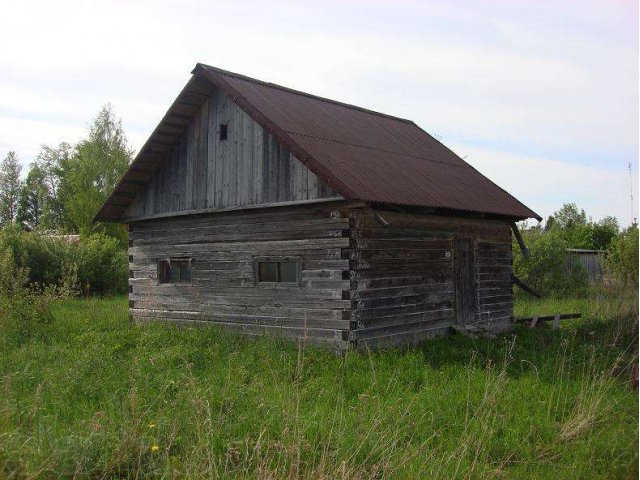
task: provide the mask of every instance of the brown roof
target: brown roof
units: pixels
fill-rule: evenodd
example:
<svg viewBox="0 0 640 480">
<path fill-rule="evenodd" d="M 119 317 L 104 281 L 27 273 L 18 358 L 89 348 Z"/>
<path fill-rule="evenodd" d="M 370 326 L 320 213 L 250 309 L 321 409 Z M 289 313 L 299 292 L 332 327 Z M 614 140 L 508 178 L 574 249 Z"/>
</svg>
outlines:
<svg viewBox="0 0 640 480">
<path fill-rule="evenodd" d="M 428 207 L 498 215 L 521 219 L 540 216 L 492 182 L 413 122 L 274 85 L 198 63 L 193 71 L 194 75 L 138 156 L 95 219 L 115 219 L 122 214 L 135 195 L 136 188 L 126 195 L 127 177 L 136 171 L 136 165 L 152 171 L 162 154 L 167 126 L 175 125 L 181 114 L 186 122 L 214 86 L 221 89 L 260 124 L 286 146 L 307 167 L 326 181 L 331 188 L 346 198 L 400 205 Z M 161 137 L 164 141 L 154 143 L 154 137 Z"/>
</svg>

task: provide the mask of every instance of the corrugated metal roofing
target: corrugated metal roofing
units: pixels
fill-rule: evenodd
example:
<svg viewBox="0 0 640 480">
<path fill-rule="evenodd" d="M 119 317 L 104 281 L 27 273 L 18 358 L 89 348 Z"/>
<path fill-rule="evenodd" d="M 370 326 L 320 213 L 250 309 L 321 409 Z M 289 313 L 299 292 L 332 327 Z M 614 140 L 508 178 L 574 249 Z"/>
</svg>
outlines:
<svg viewBox="0 0 640 480">
<path fill-rule="evenodd" d="M 192 73 L 197 77 L 205 77 L 228 95 L 260 124 L 290 149 L 308 168 L 321 177 L 336 191 L 346 198 L 381 203 L 438 208 L 501 215 L 519 219 L 539 216 L 515 198 L 487 178 L 411 121 L 303 93 L 222 70 L 199 63 Z"/>
</svg>

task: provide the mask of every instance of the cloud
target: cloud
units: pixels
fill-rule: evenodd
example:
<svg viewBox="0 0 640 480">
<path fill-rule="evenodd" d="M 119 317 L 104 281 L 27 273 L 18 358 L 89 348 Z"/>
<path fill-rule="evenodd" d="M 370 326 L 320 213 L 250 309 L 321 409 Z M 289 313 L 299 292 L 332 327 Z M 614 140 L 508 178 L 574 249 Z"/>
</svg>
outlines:
<svg viewBox="0 0 640 480">
<path fill-rule="evenodd" d="M 617 198 L 619 191 L 613 171 L 638 158 L 638 43 L 637 4 L 633 2 L 470 1 L 356 1 L 290 2 L 282 0 L 224 2 L 204 0 L 80 1 L 2 1 L 0 23 L 0 123 L 0 153 L 15 148 L 25 163 L 34 157 L 42 143 L 75 142 L 103 103 L 111 102 L 120 116 L 133 147 L 139 149 L 187 80 L 191 69 L 198 60 L 294 88 L 412 119 L 428 131 L 482 159 L 480 170 L 493 169 L 501 176 L 497 158 L 510 160 L 511 169 L 542 171 L 550 166 L 580 178 L 581 188 L 548 181 L 531 206 L 553 204 L 574 194 L 575 199 L 589 197 L 595 176 L 605 174 L 600 200 L 591 202 L 597 210 L 626 217 L 628 210 Z"/>
<path fill-rule="evenodd" d="M 637 217 L 638 176 L 636 169 L 632 175 L 633 181 L 634 203 L 630 198 L 630 180 L 627 164 L 607 165 L 578 165 L 560 160 L 526 156 L 460 144 L 452 145 L 453 150 L 486 176 L 516 197 L 543 217 L 547 217 L 555 211 L 564 203 L 574 203 L 583 208 L 596 220 L 616 212 L 622 225 L 630 225 L 633 205 L 633 216 Z"/>
</svg>

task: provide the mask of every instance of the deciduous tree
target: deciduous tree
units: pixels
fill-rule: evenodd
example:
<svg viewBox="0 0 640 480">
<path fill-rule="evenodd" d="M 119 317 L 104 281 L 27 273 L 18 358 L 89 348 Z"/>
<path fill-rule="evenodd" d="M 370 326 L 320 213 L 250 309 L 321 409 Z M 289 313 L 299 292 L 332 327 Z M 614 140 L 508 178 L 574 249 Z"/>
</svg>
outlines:
<svg viewBox="0 0 640 480">
<path fill-rule="evenodd" d="M 79 142 L 71 156 L 60 163 L 59 184 L 57 191 L 57 197 L 64 207 L 64 222 L 67 229 L 85 233 L 100 231 L 119 238 L 125 242 L 126 235 L 122 227 L 118 225 L 98 223 L 94 225 L 91 221 L 106 198 L 111 192 L 128 166 L 132 156 L 132 152 L 128 145 L 120 120 L 116 118 L 109 104 L 101 109 L 90 128 L 88 138 Z"/>
<path fill-rule="evenodd" d="M 68 162 L 73 152 L 73 147 L 67 143 L 63 142 L 56 147 L 51 147 L 43 145 L 36 161 L 37 166 L 41 170 L 43 178 L 43 183 L 46 190 L 45 198 L 43 199 L 42 212 L 40 223 L 42 227 L 51 230 L 66 230 L 65 226 L 65 214 L 64 207 L 58 195 L 58 191 L 63 171 L 63 165 Z"/>
<path fill-rule="evenodd" d="M 42 224 L 44 208 L 47 204 L 48 192 L 47 186 L 45 182 L 45 171 L 35 162 L 31 164 L 29 172 L 21 190 L 18 208 L 17 221 L 25 229 L 32 230 L 38 227 Z"/>
<path fill-rule="evenodd" d="M 21 167 L 17 154 L 10 150 L 0 165 L 0 222 L 4 225 L 15 223 L 18 207 L 19 199 L 22 183 L 20 179 Z"/>
</svg>

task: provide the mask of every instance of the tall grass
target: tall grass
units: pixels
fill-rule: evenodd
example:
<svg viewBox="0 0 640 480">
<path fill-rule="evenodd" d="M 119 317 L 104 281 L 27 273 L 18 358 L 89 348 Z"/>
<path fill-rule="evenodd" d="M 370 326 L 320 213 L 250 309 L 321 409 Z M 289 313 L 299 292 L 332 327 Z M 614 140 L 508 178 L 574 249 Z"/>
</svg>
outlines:
<svg viewBox="0 0 640 480">
<path fill-rule="evenodd" d="M 588 330 L 588 325 L 594 324 L 601 334 L 600 340 L 622 346 L 636 344 L 638 333 L 638 292 L 628 288 L 620 288 L 616 290 L 602 286 L 590 288 L 589 294 L 576 297 L 552 297 L 540 299 L 536 299 L 530 296 L 519 296 L 514 306 L 514 313 L 516 317 L 528 317 L 536 315 L 553 315 L 561 313 L 581 313 L 583 321 L 578 322 L 583 331 Z M 572 321 L 566 321 L 564 325 L 571 327 Z M 603 324 L 607 328 L 602 328 Z"/>
<path fill-rule="evenodd" d="M 564 325 L 560 331 L 523 328 L 494 340 L 473 340 L 457 336 L 427 342 L 422 348 L 337 355 L 318 348 L 301 348 L 288 342 L 264 338 L 250 339 L 217 329 L 181 329 L 167 325 L 133 326 L 128 321 L 126 298 L 60 300 L 55 304 L 52 322 L 43 326 L 41 334 L 18 342 L 4 337 L 0 343 L 0 478 L 307 478 L 334 479 L 407 478 L 629 478 L 637 476 L 638 396 L 628 380 L 630 365 L 638 360 L 634 333 L 615 325 L 618 321 L 588 314 L 584 319 Z M 622 307 L 618 313 L 632 326 L 635 313 Z"/>
</svg>

